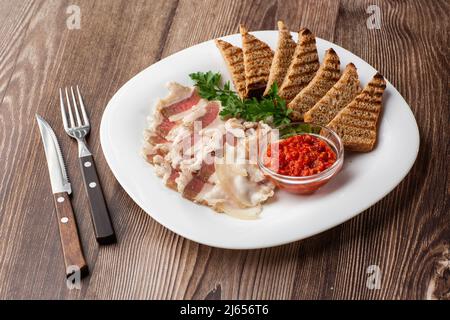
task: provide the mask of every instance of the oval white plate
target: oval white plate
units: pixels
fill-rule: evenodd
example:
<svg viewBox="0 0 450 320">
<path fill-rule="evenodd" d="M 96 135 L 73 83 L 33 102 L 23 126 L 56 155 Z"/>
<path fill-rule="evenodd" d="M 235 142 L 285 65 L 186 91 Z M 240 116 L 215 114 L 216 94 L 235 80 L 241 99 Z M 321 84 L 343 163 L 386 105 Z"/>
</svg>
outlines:
<svg viewBox="0 0 450 320">
<path fill-rule="evenodd" d="M 294 195 L 278 190 L 275 200 L 265 205 L 260 219 L 253 221 L 242 221 L 223 214 L 218 214 L 206 207 L 198 205 L 186 200 L 179 194 L 163 186 L 162 181 L 156 176 L 152 167 L 143 160 L 140 154 L 144 130 L 156 100 L 167 95 L 165 85 L 169 80 L 192 86 L 188 75 L 193 72 L 210 70 L 222 73 L 225 81 L 230 79 L 224 62 L 213 41 L 207 41 L 174 54 L 145 69 L 129 81 L 116 93 L 107 106 L 103 115 L 100 133 L 101 143 L 107 162 L 118 181 L 134 201 L 154 219 L 177 234 L 197 242 L 217 247 L 236 249 L 251 249 L 280 245 L 308 237 L 338 225 L 360 213 L 381 199 L 400 183 L 415 161 L 419 146 L 419 135 L 416 121 L 408 105 L 396 89 L 388 82 L 384 97 L 384 108 L 379 129 L 379 139 L 374 151 L 364 154 L 346 154 L 344 168 L 337 177 L 313 195 L 305 196 Z M 326 49 L 332 47 L 340 57 L 342 68 L 352 61 L 358 69 L 362 84 L 366 84 L 376 72 L 374 68 L 350 52 L 330 42 L 317 38 L 318 53 L 321 60 Z M 276 31 L 261 31 L 252 33 L 275 49 L 278 35 Z M 240 35 L 235 34 L 222 38 L 240 47 Z M 298 34 L 293 34 L 295 41 Z"/>
</svg>

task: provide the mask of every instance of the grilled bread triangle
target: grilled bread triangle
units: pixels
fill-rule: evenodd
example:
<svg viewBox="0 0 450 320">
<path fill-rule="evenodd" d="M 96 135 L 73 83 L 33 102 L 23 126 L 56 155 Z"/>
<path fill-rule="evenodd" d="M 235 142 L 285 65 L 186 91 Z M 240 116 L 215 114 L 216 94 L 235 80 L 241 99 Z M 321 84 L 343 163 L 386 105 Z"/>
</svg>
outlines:
<svg viewBox="0 0 450 320">
<path fill-rule="evenodd" d="M 286 26 L 283 21 L 278 21 L 278 25 L 279 33 L 278 43 L 272 63 L 269 76 L 268 81 L 264 95 L 268 94 L 273 84 L 276 83 L 279 88 L 282 84 L 292 60 L 292 57 L 294 53 L 296 46 L 295 42 L 292 39 L 290 32 Z"/>
<path fill-rule="evenodd" d="M 240 27 L 240 32 L 242 36 L 242 46 L 244 59 L 246 86 L 246 97 L 249 98 L 262 96 L 266 88 L 272 61 L 274 54 L 270 47 L 267 44 L 248 33 L 248 31 L 242 24 Z"/>
<path fill-rule="evenodd" d="M 381 74 L 377 73 L 370 82 L 357 97 L 344 108 L 337 115 L 327 126 L 334 130 L 342 139 L 345 149 L 348 150 L 363 152 L 371 151 L 374 147 L 377 137 L 378 120 L 382 107 L 382 96 L 387 84 Z"/>
<path fill-rule="evenodd" d="M 311 81 L 319 68 L 320 65 L 316 45 L 315 37 L 309 29 L 301 29 L 299 32 L 299 39 L 285 78 L 283 82 L 280 86 L 279 95 L 286 100 L 287 103 L 291 102 L 294 97 Z"/>
<path fill-rule="evenodd" d="M 357 70 L 353 63 L 349 63 L 346 67 L 338 82 L 327 92 L 325 96 L 320 99 L 311 109 L 304 114 L 304 121 L 326 126 L 337 114 L 341 110 L 351 102 L 361 91 Z"/>
<path fill-rule="evenodd" d="M 313 107 L 328 91 L 339 79 L 340 75 L 340 61 L 338 56 L 334 50 L 331 48 L 326 51 L 323 63 L 309 84 L 301 91 L 297 95 L 288 105 L 289 108 L 293 110 L 291 114 L 291 118 L 296 121 L 299 120 L 303 120 L 304 113 Z"/>
<path fill-rule="evenodd" d="M 216 39 L 215 42 L 225 61 L 232 78 L 234 86 L 237 92 L 241 98 L 244 98 L 246 94 L 245 69 L 244 66 L 244 58 L 242 49 L 220 39 Z"/>
</svg>

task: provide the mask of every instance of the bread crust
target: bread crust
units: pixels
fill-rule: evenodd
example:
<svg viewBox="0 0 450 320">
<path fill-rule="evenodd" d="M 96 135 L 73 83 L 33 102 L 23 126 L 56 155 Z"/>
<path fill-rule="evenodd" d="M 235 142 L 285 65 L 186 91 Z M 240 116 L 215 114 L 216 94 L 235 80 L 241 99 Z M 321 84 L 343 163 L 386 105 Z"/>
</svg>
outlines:
<svg viewBox="0 0 450 320">
<path fill-rule="evenodd" d="M 340 61 L 338 56 L 334 50 L 331 48 L 326 51 L 323 63 L 322 64 L 312 80 L 308 84 L 307 86 L 302 89 L 288 105 L 289 108 L 293 110 L 290 117 L 295 121 L 299 121 L 303 120 L 304 114 L 316 104 L 340 78 Z"/>
<path fill-rule="evenodd" d="M 315 36 L 310 30 L 304 28 L 299 31 L 299 36 L 297 45 L 296 45 L 292 59 L 285 77 L 280 87 L 279 94 L 288 103 L 292 101 L 295 97 L 313 78 L 320 66 L 316 45 Z"/>
<path fill-rule="evenodd" d="M 337 115 L 337 113 L 350 103 L 361 91 L 357 70 L 353 63 L 349 63 L 346 67 L 341 77 L 329 91 L 308 111 L 304 115 L 304 121 L 325 126 Z"/>
<path fill-rule="evenodd" d="M 359 95 L 343 109 L 337 115 L 327 126 L 334 131 L 341 137 L 346 150 L 362 152 L 367 152 L 373 150 L 377 140 L 378 126 L 379 119 L 382 108 L 382 96 L 386 87 L 386 82 L 384 78 L 381 74 L 377 73 Z"/>
<path fill-rule="evenodd" d="M 217 47 L 221 53 L 227 65 L 227 67 L 231 75 L 234 86 L 238 94 L 242 98 L 244 98 L 246 94 L 246 84 L 245 75 L 244 58 L 242 49 L 227 42 L 219 39 L 215 39 L 215 43 Z"/>
<path fill-rule="evenodd" d="M 273 57 L 274 53 L 270 47 L 267 44 L 250 34 L 245 26 L 241 25 L 240 28 L 240 32 L 242 36 L 242 47 L 244 58 L 245 75 L 246 85 L 246 91 L 245 98 L 261 97 L 266 89 Z"/>
<path fill-rule="evenodd" d="M 280 88 L 282 84 L 287 73 L 289 67 L 291 63 L 294 52 L 296 47 L 296 43 L 292 38 L 291 34 L 289 30 L 283 21 L 278 21 L 278 27 L 279 31 L 277 48 L 275 52 L 271 67 L 267 85 L 265 90 L 264 95 L 268 94 L 273 84 L 277 83 L 278 88 Z"/>
</svg>

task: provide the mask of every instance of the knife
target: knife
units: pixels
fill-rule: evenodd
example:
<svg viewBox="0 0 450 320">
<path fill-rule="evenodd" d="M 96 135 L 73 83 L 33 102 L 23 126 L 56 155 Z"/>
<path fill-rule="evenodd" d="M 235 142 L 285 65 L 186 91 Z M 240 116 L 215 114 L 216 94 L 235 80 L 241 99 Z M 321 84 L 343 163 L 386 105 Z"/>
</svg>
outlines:
<svg viewBox="0 0 450 320">
<path fill-rule="evenodd" d="M 67 277 L 71 276 L 75 270 L 79 269 L 81 278 L 85 276 L 89 273 L 83 253 L 77 228 L 77 226 L 69 196 L 72 192 L 61 150 L 58 141 L 54 132 L 48 123 L 40 116 L 36 114 L 37 121 L 40 131 L 45 152 L 56 211 L 58 220 L 58 224 Z"/>
</svg>

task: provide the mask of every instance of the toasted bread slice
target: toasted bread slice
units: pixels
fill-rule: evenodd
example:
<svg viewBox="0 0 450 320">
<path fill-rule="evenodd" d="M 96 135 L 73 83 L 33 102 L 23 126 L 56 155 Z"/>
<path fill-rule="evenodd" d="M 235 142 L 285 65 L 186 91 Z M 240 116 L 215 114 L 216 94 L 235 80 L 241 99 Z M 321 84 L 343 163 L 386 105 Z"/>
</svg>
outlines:
<svg viewBox="0 0 450 320">
<path fill-rule="evenodd" d="M 341 110 L 351 102 L 361 91 L 357 70 L 353 63 L 349 63 L 346 67 L 338 82 L 327 92 L 325 96 L 320 99 L 311 109 L 304 114 L 304 121 L 322 125 L 324 126 L 328 124 L 337 114 Z"/>
<path fill-rule="evenodd" d="M 248 31 L 242 24 L 240 27 L 240 32 L 242 36 L 242 46 L 244 57 L 245 74 L 246 84 L 246 97 L 249 98 L 262 96 L 266 88 L 269 76 L 272 61 L 274 54 L 270 47 L 267 44 L 248 33 Z"/>
<path fill-rule="evenodd" d="M 309 84 L 301 91 L 297 95 L 287 106 L 294 111 L 291 114 L 291 118 L 296 121 L 303 120 L 304 113 L 313 107 L 328 91 L 340 78 L 340 61 L 338 56 L 334 50 L 331 48 L 326 51 L 323 63 Z"/>
<path fill-rule="evenodd" d="M 234 86 L 237 92 L 241 98 L 245 98 L 246 90 L 245 73 L 243 53 L 242 49 L 220 39 L 215 40 L 216 45 L 221 53 L 227 65 L 229 71 L 231 75 Z"/>
<path fill-rule="evenodd" d="M 286 26 L 283 21 L 278 21 L 278 25 L 279 33 L 278 43 L 272 63 L 271 67 L 268 81 L 264 95 L 268 94 L 273 84 L 277 83 L 278 88 L 280 88 L 282 84 L 292 60 L 293 55 L 296 47 L 296 43 L 292 39 L 292 37 L 289 30 Z"/>
<path fill-rule="evenodd" d="M 348 150 L 363 152 L 371 151 L 374 147 L 377 137 L 378 120 L 382 107 L 382 96 L 387 84 L 381 74 L 377 73 L 370 82 L 357 97 L 344 108 L 337 115 L 327 126 L 338 133 L 343 142 L 345 149 Z"/>
<path fill-rule="evenodd" d="M 309 29 L 301 29 L 299 32 L 299 37 L 298 42 L 285 78 L 280 88 L 279 93 L 280 97 L 284 98 L 288 104 L 292 100 L 313 78 L 320 66 L 316 45 L 315 37 Z"/>
</svg>

